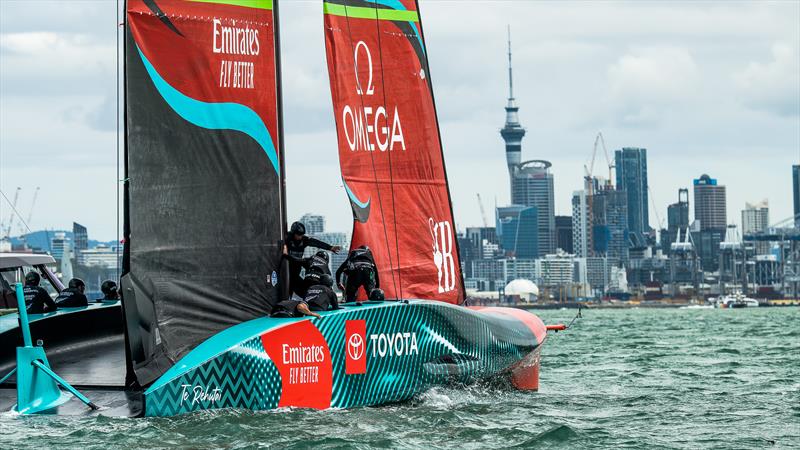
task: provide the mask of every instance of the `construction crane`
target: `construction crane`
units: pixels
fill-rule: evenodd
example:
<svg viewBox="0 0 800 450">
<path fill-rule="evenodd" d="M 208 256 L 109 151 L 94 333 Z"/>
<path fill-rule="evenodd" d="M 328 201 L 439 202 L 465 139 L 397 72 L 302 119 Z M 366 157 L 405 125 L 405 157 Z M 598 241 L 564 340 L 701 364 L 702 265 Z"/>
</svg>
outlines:
<svg viewBox="0 0 800 450">
<path fill-rule="evenodd" d="M 5 233 L 5 237 L 10 238 L 12 228 L 16 210 L 16 206 L 18 202 L 19 196 L 20 190 L 21 192 L 21 187 L 17 187 L 13 201 L 11 205 L 11 213 L 6 228 Z"/>
<path fill-rule="evenodd" d="M 587 199 L 586 198 L 587 212 L 587 230 L 585 230 L 588 248 L 593 248 L 592 229 L 594 222 L 593 200 L 595 193 L 595 188 L 610 189 L 613 187 L 612 180 L 612 170 L 615 166 L 611 161 L 607 150 L 602 132 L 598 132 L 594 142 L 593 149 L 590 161 L 588 165 L 584 165 L 585 174 L 584 179 L 584 183 Z M 608 168 L 608 178 L 603 186 L 596 185 L 594 175 L 594 166 L 599 145 L 602 147 Z"/>
<path fill-rule="evenodd" d="M 28 232 L 32 232 L 29 228 L 31 223 L 32 217 L 33 212 L 38 198 L 38 194 L 40 189 L 41 188 L 37 186 L 34 192 L 29 212 L 27 216 L 26 222 L 21 223 L 19 227 L 21 236 Z"/>
<path fill-rule="evenodd" d="M 484 227 L 484 228 L 488 228 L 489 226 L 487 219 L 486 213 L 483 205 L 481 197 L 479 193 L 476 193 L 477 197 L 477 200 L 479 205 L 483 223 Z"/>
</svg>

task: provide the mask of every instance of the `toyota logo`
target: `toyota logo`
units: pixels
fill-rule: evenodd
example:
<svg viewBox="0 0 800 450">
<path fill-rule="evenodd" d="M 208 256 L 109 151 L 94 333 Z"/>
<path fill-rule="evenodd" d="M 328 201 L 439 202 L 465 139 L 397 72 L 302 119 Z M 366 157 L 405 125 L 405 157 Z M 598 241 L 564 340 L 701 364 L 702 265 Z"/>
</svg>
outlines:
<svg viewBox="0 0 800 450">
<path fill-rule="evenodd" d="M 349 337 L 348 342 L 347 351 L 350 358 L 354 360 L 359 360 L 363 357 L 364 353 L 364 341 L 361 335 L 357 334 L 353 334 Z"/>
</svg>

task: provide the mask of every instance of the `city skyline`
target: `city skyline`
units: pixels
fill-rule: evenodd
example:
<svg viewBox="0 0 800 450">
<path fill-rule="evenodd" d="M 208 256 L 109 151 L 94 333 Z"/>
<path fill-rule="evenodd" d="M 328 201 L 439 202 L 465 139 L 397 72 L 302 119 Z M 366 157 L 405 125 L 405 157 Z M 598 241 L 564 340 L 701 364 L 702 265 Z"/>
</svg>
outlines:
<svg viewBox="0 0 800 450">
<path fill-rule="evenodd" d="M 553 162 L 556 215 L 570 215 L 572 192 L 582 188 L 583 165 L 587 163 L 596 131 L 603 130 L 610 152 L 625 147 L 648 148 L 649 181 L 656 211 L 649 211 L 649 225 L 658 229 L 679 188 L 690 188 L 692 180 L 706 172 L 727 186 L 728 222 L 739 224 L 746 203 L 768 198 L 772 223 L 792 216 L 791 165 L 800 162 L 800 91 L 797 86 L 800 27 L 790 19 L 800 12 L 798 4 L 646 5 L 508 4 L 500 2 L 490 18 L 443 3 L 422 2 L 426 36 L 457 226 L 460 230 L 482 223 L 474 193 L 480 192 L 487 208 L 509 204 L 508 174 L 498 129 L 502 127 L 507 96 L 506 24 L 511 24 L 514 41 L 514 94 L 526 135 L 522 143 L 522 159 L 544 159 Z M 72 219 L 86 225 L 99 240 L 114 240 L 116 223 L 116 154 L 114 150 L 114 5 L 110 4 L 74 5 L 67 9 L 56 3 L 0 3 L 0 76 L 0 171 L 0 189 L 9 196 L 21 185 L 20 211 L 25 216 L 36 186 L 42 186 L 30 228 L 68 228 Z M 351 216 L 339 176 L 322 38 L 321 7 L 313 2 L 289 3 L 282 9 L 289 220 L 311 211 L 325 215 L 331 230 L 350 231 Z M 681 16 L 682 20 L 661 21 L 662 14 Z M 576 25 L 573 32 L 556 25 L 567 21 Z M 475 173 L 481 173 L 486 181 L 476 186 Z M 3 200 L 0 210 L 7 217 L 8 207 Z"/>
</svg>

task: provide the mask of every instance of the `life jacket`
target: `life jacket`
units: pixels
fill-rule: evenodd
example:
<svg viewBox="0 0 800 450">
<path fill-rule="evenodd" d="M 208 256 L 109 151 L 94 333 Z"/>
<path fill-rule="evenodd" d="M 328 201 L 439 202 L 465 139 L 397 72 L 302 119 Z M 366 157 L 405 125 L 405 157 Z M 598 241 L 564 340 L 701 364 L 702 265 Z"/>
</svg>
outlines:
<svg viewBox="0 0 800 450">
<path fill-rule="evenodd" d="M 318 253 L 310 258 L 307 273 L 312 273 L 320 275 L 326 274 L 331 275 L 328 259 Z"/>
<path fill-rule="evenodd" d="M 314 285 L 308 289 L 307 293 L 304 300 L 308 305 L 311 311 L 327 311 L 331 305 L 331 297 L 336 295 L 331 288 L 323 285 Z"/>
</svg>

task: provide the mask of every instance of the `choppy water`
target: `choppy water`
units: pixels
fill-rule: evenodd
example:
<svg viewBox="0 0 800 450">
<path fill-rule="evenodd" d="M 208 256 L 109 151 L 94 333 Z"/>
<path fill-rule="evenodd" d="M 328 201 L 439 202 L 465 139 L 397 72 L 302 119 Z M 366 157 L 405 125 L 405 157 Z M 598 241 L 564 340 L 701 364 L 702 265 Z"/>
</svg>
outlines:
<svg viewBox="0 0 800 450">
<path fill-rule="evenodd" d="M 329 448 L 392 448 L 396 447 L 489 448 L 800 448 L 800 308 L 761 308 L 736 310 L 588 310 L 569 332 L 552 335 L 545 346 L 539 393 L 520 393 L 498 386 L 483 385 L 434 389 L 407 403 L 383 407 L 325 411 L 291 410 L 261 413 L 225 411 L 162 419 L 24 417 L 0 413 L 0 448 L 251 448 L 255 447 L 302 448 L 313 446 Z M 571 320 L 575 311 L 540 311 L 547 323 Z"/>
</svg>

